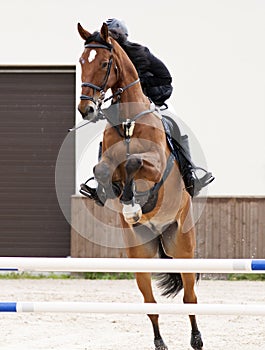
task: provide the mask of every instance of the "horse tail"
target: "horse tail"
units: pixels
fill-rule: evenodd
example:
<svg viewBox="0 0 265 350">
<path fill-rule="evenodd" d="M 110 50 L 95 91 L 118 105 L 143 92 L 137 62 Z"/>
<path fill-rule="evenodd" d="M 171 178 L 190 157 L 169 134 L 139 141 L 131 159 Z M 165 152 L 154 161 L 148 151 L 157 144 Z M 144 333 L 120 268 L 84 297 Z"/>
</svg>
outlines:
<svg viewBox="0 0 265 350">
<path fill-rule="evenodd" d="M 182 278 L 180 273 L 159 273 L 158 275 L 157 273 L 158 287 L 163 290 L 162 295 L 167 297 L 171 297 L 174 298 L 183 288 L 183 283 Z M 168 256 L 165 251 L 162 242 L 160 238 L 159 241 L 159 257 L 163 259 L 172 259 L 172 257 Z M 196 282 L 198 282 L 200 278 L 200 274 L 196 272 Z"/>
<path fill-rule="evenodd" d="M 158 275 L 157 273 L 158 287 L 163 290 L 162 295 L 168 297 L 175 297 L 183 288 L 183 283 L 182 278 L 180 273 L 159 273 Z M 159 257 L 163 259 L 173 259 L 167 255 L 162 244 L 161 239 L 159 241 Z"/>
</svg>

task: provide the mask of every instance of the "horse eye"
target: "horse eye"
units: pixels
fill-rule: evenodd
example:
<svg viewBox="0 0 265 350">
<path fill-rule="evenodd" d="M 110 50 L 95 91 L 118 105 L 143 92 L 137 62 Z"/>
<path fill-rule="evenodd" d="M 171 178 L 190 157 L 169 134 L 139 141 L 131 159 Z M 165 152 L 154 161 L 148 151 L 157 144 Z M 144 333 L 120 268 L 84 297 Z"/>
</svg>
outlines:
<svg viewBox="0 0 265 350">
<path fill-rule="evenodd" d="M 102 68 L 106 68 L 108 66 L 108 62 L 103 62 L 102 64 Z"/>
</svg>

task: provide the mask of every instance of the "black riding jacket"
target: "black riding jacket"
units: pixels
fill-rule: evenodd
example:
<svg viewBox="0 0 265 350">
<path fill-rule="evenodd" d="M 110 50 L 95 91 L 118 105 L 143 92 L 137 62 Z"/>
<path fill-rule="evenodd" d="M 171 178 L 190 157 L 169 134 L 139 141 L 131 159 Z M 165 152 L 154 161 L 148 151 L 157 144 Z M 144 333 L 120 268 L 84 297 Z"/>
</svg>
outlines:
<svg viewBox="0 0 265 350">
<path fill-rule="evenodd" d="M 138 73 L 141 83 L 143 91 L 154 103 L 160 106 L 171 96 L 173 88 L 171 84 L 172 82 L 172 78 L 167 68 L 164 63 L 152 54 L 148 48 L 136 43 L 133 43 L 128 40 L 120 44 L 125 51 L 133 63 Z"/>
</svg>

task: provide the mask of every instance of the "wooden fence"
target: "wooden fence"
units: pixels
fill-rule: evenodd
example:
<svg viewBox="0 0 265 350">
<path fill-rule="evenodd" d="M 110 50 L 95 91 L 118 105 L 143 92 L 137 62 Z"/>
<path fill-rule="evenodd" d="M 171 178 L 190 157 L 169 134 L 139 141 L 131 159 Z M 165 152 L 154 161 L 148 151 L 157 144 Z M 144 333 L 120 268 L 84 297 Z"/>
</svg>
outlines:
<svg viewBox="0 0 265 350">
<path fill-rule="evenodd" d="M 265 197 L 208 197 L 207 201 L 203 198 L 195 199 L 193 204 L 195 216 L 202 212 L 196 224 L 197 240 L 196 258 L 265 258 Z M 72 197 L 72 221 L 71 244 L 71 257 L 125 257 L 118 215 L 109 208 L 100 208 L 87 198 L 76 196 Z"/>
</svg>

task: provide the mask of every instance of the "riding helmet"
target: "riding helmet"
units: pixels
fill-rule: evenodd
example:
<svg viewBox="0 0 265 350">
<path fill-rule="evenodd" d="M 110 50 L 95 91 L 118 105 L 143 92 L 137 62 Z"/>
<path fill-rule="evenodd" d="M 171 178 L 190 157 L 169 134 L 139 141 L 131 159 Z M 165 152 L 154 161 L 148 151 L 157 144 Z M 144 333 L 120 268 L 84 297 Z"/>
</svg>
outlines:
<svg viewBox="0 0 265 350">
<path fill-rule="evenodd" d="M 111 18 L 113 19 L 108 19 L 106 22 L 112 37 L 116 40 L 121 43 L 126 41 L 128 36 L 128 30 L 124 22 L 115 18 Z"/>
</svg>

